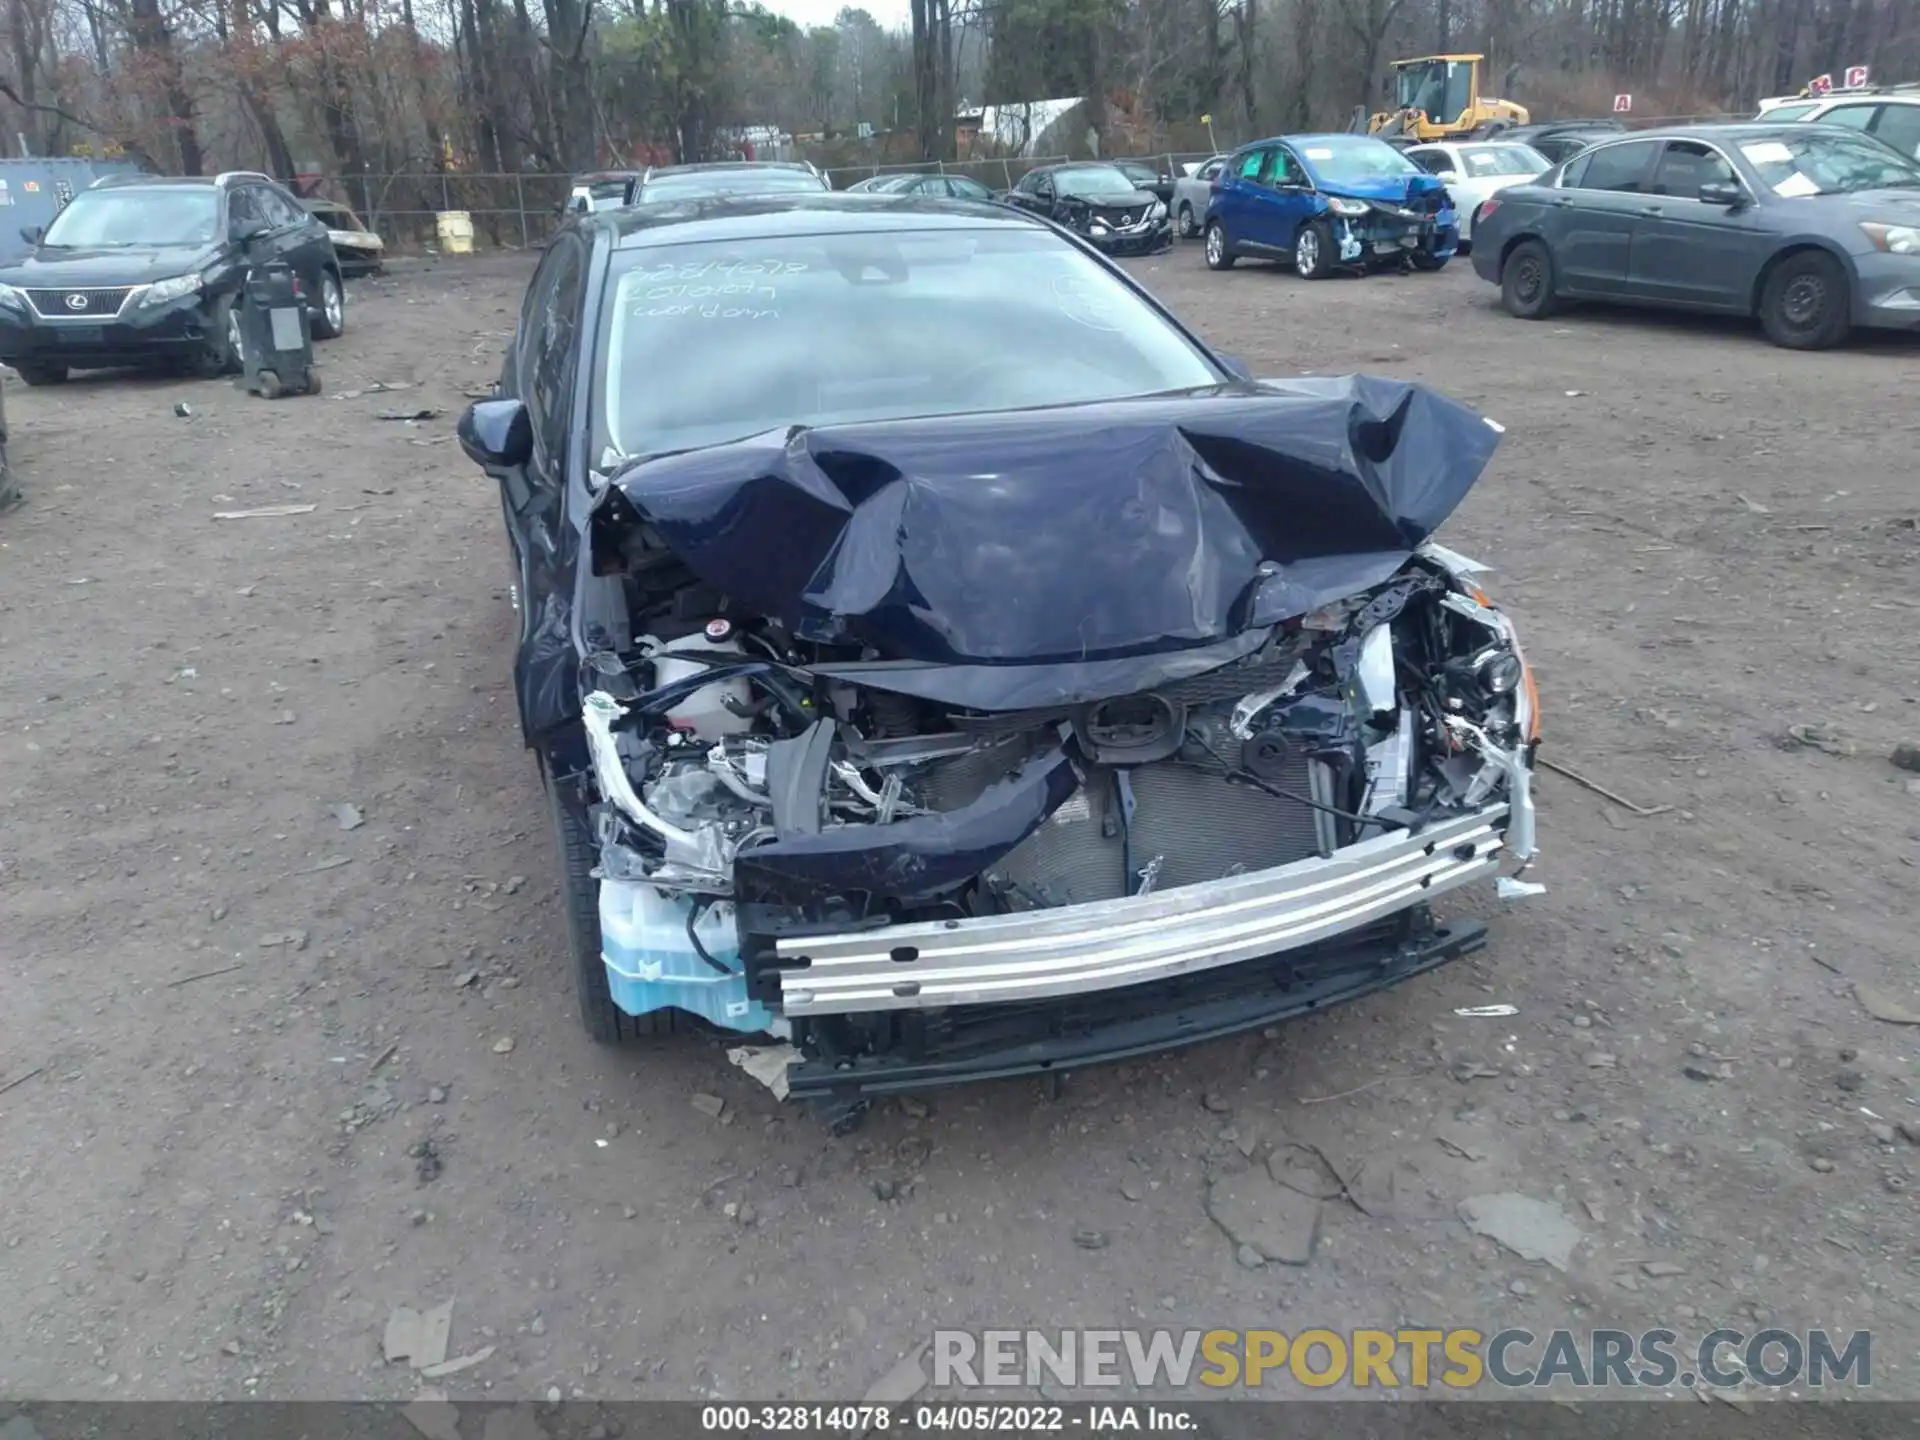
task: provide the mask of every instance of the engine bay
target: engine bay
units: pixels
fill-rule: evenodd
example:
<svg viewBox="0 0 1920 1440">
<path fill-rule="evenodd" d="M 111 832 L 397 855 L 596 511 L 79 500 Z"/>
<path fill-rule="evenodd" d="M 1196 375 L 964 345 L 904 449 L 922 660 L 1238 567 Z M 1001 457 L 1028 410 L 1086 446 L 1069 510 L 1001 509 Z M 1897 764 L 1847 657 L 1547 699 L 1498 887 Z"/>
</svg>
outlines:
<svg viewBox="0 0 1920 1440">
<path fill-rule="evenodd" d="M 630 887 L 650 889 L 651 919 L 633 949 L 657 956 L 663 933 L 717 977 L 741 976 L 741 907 L 757 931 L 958 921 L 1116 900 L 1271 869 L 1396 831 L 1414 832 L 1526 784 L 1538 701 L 1508 622 L 1474 586 L 1460 558 L 1430 546 L 1382 586 L 1259 632 L 1240 659 L 1145 690 L 1051 706 L 996 710 L 957 706 L 888 687 L 888 669 L 858 648 L 803 641 L 776 620 L 744 613 L 661 551 L 622 577 L 634 635 L 629 646 L 587 655 L 584 704 L 605 910 L 611 896 L 624 928 L 637 908 Z M 740 1029 L 778 1028 L 778 989 L 761 983 L 745 1008 L 710 1016 Z M 1523 862 L 1532 854 L 1531 833 L 1508 836 L 1509 852 Z"/>
</svg>

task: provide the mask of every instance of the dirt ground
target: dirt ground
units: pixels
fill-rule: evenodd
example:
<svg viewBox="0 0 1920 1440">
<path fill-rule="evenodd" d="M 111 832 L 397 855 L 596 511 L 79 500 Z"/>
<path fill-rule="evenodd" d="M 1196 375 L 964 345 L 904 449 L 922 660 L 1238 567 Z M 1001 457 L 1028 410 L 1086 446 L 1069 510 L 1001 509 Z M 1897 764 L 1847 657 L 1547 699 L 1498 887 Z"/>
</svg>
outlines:
<svg viewBox="0 0 1920 1440">
<path fill-rule="evenodd" d="M 1830 355 L 1784 354 L 1741 325 L 1584 312 L 1532 326 L 1506 318 L 1463 262 L 1441 275 L 1306 284 L 1258 265 L 1210 275 L 1191 245 L 1136 271 L 1213 342 L 1267 375 L 1368 370 L 1436 383 L 1508 426 L 1493 468 L 1443 538 L 1491 564 L 1540 674 L 1549 756 L 1662 813 L 1644 817 L 1552 773 L 1540 777 L 1543 897 L 1498 905 L 1485 951 L 1395 990 L 1275 1031 L 1069 1078 L 987 1084 L 884 1105 L 846 1139 L 776 1102 L 704 1040 L 615 1054 L 593 1048 L 576 1023 L 546 822 L 512 716 L 504 544 L 495 495 L 450 439 L 463 394 L 492 380 L 530 265 L 516 257 L 430 263 L 353 288 L 348 337 L 321 349 L 329 394 L 268 404 L 220 384 L 105 377 L 5 396 L 26 505 L 0 518 L 0 1387 L 11 1397 L 411 1397 L 421 1378 L 381 1357 L 389 1311 L 454 1301 L 450 1355 L 492 1354 L 441 1383 L 452 1396 L 857 1398 L 935 1327 L 1480 1325 L 1872 1329 L 1876 1391 L 1919 1395 L 1915 1203 L 1919 1029 L 1870 1017 L 1866 998 L 1919 1012 L 1920 784 L 1887 757 L 1920 733 L 1920 631 L 1912 625 L 1920 341 L 1872 337 Z M 1244 1267 L 1207 1205 L 1317 1143 L 1374 1213 L 1329 1200 L 1310 1264 Z M 1513 1190 L 1559 1205 L 1584 1236 L 1567 1272 L 1520 1259 L 1454 1218 L 1461 1195 Z M 221 521 L 215 513 L 293 503 L 307 513 Z M 1511 1018 L 1461 1018 L 1456 1008 L 1500 1003 Z"/>
</svg>

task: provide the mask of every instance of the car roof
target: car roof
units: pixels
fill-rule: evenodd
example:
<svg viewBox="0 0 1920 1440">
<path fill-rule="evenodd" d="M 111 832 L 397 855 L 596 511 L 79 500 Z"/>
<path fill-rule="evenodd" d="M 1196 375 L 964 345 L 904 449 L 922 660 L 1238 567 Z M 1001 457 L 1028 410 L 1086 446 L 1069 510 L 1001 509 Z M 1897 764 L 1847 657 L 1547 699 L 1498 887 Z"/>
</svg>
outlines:
<svg viewBox="0 0 1920 1440">
<path fill-rule="evenodd" d="M 90 188 L 106 189 L 111 188 L 179 188 L 188 187 L 213 188 L 218 182 L 218 177 L 198 176 L 160 176 L 144 174 L 110 174 L 99 178 Z"/>
<path fill-rule="evenodd" d="M 780 169 L 806 173 L 814 173 L 811 166 L 804 162 L 788 161 L 721 161 L 717 162 L 694 162 L 656 167 L 647 172 L 648 178 L 670 175 L 705 172 Z"/>
<path fill-rule="evenodd" d="M 1012 229 L 1047 231 L 1048 226 L 1016 209 L 991 202 L 959 201 L 879 192 L 826 192 L 715 197 L 644 204 L 577 218 L 573 223 L 592 235 L 607 235 L 613 248 L 622 251 L 707 241 L 831 234 Z"/>
<path fill-rule="evenodd" d="M 1774 138 L 1792 138 L 1804 135 L 1808 127 L 1807 122 L 1735 121 L 1731 122 L 1709 122 L 1622 132 L 1617 138 L 1621 140 L 1660 139 L 1686 139 L 1707 142 L 1717 141 L 1736 142 L 1747 140 Z"/>
<path fill-rule="evenodd" d="M 1870 103 L 1915 106 L 1920 104 L 1920 94 L 1904 93 L 1876 93 L 1870 90 L 1861 90 L 1836 93 L 1821 97 L 1810 97 L 1813 104 L 1819 107 L 1828 107 L 1843 103 Z M 1805 99 L 1785 102 L 1791 104 L 1808 103 Z"/>
</svg>

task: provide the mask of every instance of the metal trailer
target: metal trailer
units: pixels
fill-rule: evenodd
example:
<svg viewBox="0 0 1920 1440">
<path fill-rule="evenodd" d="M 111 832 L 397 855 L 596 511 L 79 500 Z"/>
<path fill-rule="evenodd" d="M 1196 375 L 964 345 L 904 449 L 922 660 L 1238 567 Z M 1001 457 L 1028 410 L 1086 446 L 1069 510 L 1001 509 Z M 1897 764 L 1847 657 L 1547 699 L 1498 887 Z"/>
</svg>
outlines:
<svg viewBox="0 0 1920 1440">
<path fill-rule="evenodd" d="M 10 264 L 24 257 L 32 248 L 23 231 L 44 230 L 75 195 L 105 175 L 139 173 L 142 167 L 133 160 L 84 157 L 33 157 L 29 158 L 0 158 L 0 265 Z"/>
</svg>

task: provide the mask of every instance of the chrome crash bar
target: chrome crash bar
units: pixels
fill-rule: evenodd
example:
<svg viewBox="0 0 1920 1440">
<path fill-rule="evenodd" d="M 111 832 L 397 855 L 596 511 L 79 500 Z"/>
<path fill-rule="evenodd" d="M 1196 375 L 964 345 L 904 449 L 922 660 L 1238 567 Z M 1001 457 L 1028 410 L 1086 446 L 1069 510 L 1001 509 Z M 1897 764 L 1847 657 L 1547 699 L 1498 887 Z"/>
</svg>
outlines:
<svg viewBox="0 0 1920 1440">
<path fill-rule="evenodd" d="M 1158 980 L 1258 958 L 1340 936 L 1493 873 L 1500 862 L 1508 805 L 1503 801 L 1411 832 L 1399 831 L 1360 841 L 1329 856 L 1141 896 L 965 921 L 908 924 L 855 933 L 782 939 L 776 944 L 785 1013 L 798 1016 L 954 1006 L 1065 997 Z"/>
</svg>

